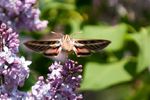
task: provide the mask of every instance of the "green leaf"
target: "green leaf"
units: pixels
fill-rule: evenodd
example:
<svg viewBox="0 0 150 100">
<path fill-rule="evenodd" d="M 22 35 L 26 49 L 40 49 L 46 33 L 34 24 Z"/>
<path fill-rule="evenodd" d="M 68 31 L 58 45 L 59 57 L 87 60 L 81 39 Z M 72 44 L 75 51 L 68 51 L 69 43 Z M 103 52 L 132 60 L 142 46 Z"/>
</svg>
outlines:
<svg viewBox="0 0 150 100">
<path fill-rule="evenodd" d="M 139 33 L 131 34 L 128 35 L 137 43 L 137 44 L 139 48 L 139 53 L 137 59 L 137 64 L 138 62 L 137 67 L 137 72 L 141 72 L 142 71 L 146 68 L 150 66 L 150 35 L 147 30 L 143 28 Z"/>
<path fill-rule="evenodd" d="M 95 26 L 97 25 L 93 26 L 95 25 L 91 26 L 85 26 L 83 29 L 83 30 L 82 34 L 77 34 L 73 36 L 74 38 L 89 39 L 106 39 L 111 41 L 111 43 L 107 48 L 107 50 L 112 51 L 121 49 L 123 45 L 125 33 L 127 32 L 127 25 L 123 24 L 119 24 L 121 25 L 113 26 L 101 26 L 99 25 Z"/>
<path fill-rule="evenodd" d="M 112 86 L 112 85 L 120 83 L 125 81 L 129 81 L 132 78 L 124 69 L 125 64 L 127 63 L 129 59 L 127 58 L 125 58 L 118 62 L 107 64 L 102 64 L 94 62 L 89 62 L 85 65 L 84 74 L 83 80 L 81 86 L 81 90 L 97 90 L 107 88 L 108 86 Z"/>
<path fill-rule="evenodd" d="M 40 1 L 39 5 L 40 3 L 40 8 L 43 10 L 55 9 L 59 9 L 70 10 L 74 10 L 75 9 L 74 2 L 66 2 L 64 1 L 62 2 L 54 0 L 40 0 L 39 3 Z"/>
</svg>

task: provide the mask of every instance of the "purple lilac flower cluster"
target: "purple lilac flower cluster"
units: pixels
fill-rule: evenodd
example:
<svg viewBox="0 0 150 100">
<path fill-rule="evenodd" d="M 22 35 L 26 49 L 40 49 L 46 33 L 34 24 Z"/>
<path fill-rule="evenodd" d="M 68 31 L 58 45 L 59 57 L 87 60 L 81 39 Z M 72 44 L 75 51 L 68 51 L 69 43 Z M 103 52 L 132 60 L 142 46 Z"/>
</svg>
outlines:
<svg viewBox="0 0 150 100">
<path fill-rule="evenodd" d="M 9 48 L 10 51 L 14 53 L 18 52 L 18 48 L 19 44 L 18 35 L 16 32 L 14 32 L 12 28 L 8 28 L 6 24 L 1 22 L 0 23 L 0 37 L 1 49 L 4 49 L 5 47 Z M 3 50 L 2 50 L 0 51 L 5 51 Z"/>
<path fill-rule="evenodd" d="M 18 31 L 19 29 L 36 30 L 41 30 L 47 27 L 48 22 L 44 20 L 45 21 L 42 21 L 39 19 L 40 15 L 40 10 L 33 5 L 35 5 L 37 0 L 0 0 L 0 20 L 1 20 Z"/>
<path fill-rule="evenodd" d="M 30 97 L 34 98 L 36 100 L 82 100 L 82 95 L 76 93 L 78 88 L 80 87 L 80 83 L 82 78 L 81 74 L 82 72 L 82 65 L 78 65 L 77 62 L 75 62 L 71 60 L 67 60 L 64 64 L 62 64 L 58 62 L 56 62 L 49 67 L 50 74 L 47 74 L 47 78 L 45 81 L 44 78 L 45 77 L 41 76 L 39 77 L 38 81 L 32 88 L 32 92 Z"/>
<path fill-rule="evenodd" d="M 22 92 L 17 89 L 19 85 L 20 86 L 23 86 L 25 80 L 29 75 L 29 70 L 28 65 L 32 64 L 31 63 L 31 61 L 25 61 L 24 57 L 19 57 L 15 54 L 18 52 L 18 48 L 19 44 L 18 35 L 17 33 L 13 31 L 13 29 L 9 27 L 5 24 L 1 22 L 0 23 L 0 100 L 5 100 L 12 99 L 16 100 L 17 99 L 21 99 L 22 97 L 26 97 L 27 94 L 24 92 Z"/>
</svg>

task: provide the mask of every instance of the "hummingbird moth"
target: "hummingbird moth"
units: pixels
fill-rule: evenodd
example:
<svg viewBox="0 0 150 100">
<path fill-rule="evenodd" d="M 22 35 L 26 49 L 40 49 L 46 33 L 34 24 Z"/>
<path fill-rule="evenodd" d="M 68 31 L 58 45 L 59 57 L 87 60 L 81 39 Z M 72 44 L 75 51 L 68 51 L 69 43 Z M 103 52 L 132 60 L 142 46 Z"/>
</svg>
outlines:
<svg viewBox="0 0 150 100">
<path fill-rule="evenodd" d="M 32 41 L 28 41 L 24 43 L 27 47 L 34 51 L 43 53 L 46 56 L 51 57 L 56 56 L 62 52 L 66 52 L 67 53 L 73 51 L 74 51 L 77 56 L 77 57 L 81 57 L 90 55 L 93 52 L 99 51 L 106 47 L 110 42 L 109 40 L 97 39 L 91 39 L 87 40 L 79 39 L 74 39 L 72 38 L 68 35 L 63 35 L 62 38 L 58 39 L 43 40 L 39 41 L 34 40 Z"/>
</svg>

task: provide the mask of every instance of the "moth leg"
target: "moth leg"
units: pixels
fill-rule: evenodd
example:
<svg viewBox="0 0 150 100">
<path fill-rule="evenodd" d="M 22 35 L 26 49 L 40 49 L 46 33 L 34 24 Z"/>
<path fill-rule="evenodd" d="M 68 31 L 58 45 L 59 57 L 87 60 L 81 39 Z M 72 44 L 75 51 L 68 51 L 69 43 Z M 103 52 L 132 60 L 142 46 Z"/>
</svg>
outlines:
<svg viewBox="0 0 150 100">
<path fill-rule="evenodd" d="M 77 51 L 76 47 L 73 47 L 73 50 L 77 56 Z"/>
</svg>

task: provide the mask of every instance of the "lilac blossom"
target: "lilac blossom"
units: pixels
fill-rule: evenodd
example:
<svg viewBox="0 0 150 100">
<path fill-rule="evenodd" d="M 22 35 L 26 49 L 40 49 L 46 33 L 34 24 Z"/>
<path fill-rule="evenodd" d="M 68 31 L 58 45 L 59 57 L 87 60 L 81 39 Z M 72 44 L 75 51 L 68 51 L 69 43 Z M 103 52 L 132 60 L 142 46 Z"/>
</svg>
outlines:
<svg viewBox="0 0 150 100">
<path fill-rule="evenodd" d="M 18 52 L 18 48 L 19 44 L 18 34 L 15 32 L 14 32 L 12 28 L 5 26 L 7 25 L 1 22 L 0 23 L 0 42 L 2 47 L 1 48 L 2 50 L 3 46 L 7 46 L 5 47 L 9 48 L 10 51 L 14 53 Z"/>
<path fill-rule="evenodd" d="M 1 20 L 9 25 L 15 29 L 19 30 L 19 29 L 36 30 L 41 30 L 45 28 L 46 28 L 46 27 L 48 23 L 46 20 L 41 21 L 39 18 L 40 16 L 40 10 L 34 6 L 36 4 L 37 0 L 0 0 L 0 20 Z"/>
<path fill-rule="evenodd" d="M 20 99 L 24 97 L 26 97 L 27 93 L 19 91 L 17 88 L 19 87 L 17 86 L 23 86 L 25 79 L 28 78 L 29 74 L 29 70 L 28 65 L 32 64 L 31 63 L 31 61 L 26 61 L 24 57 L 21 57 L 21 58 L 17 56 L 18 49 L 19 43 L 18 36 L 16 32 L 15 32 L 5 24 L 1 22 L 0 23 L 0 79 L 1 83 L 0 84 L 0 99 L 8 100 L 11 99 Z"/>
<path fill-rule="evenodd" d="M 82 78 L 81 74 L 82 72 L 82 66 L 77 64 L 78 63 L 71 60 L 68 60 L 63 64 L 56 62 L 49 67 L 50 74 L 47 74 L 47 79 L 43 79 L 45 78 L 42 76 L 39 77 L 38 82 L 32 87 L 32 91 L 31 96 L 32 97 L 36 100 L 82 100 L 82 95 L 77 93 L 76 93 L 78 88 L 80 87 L 80 83 Z"/>
</svg>

